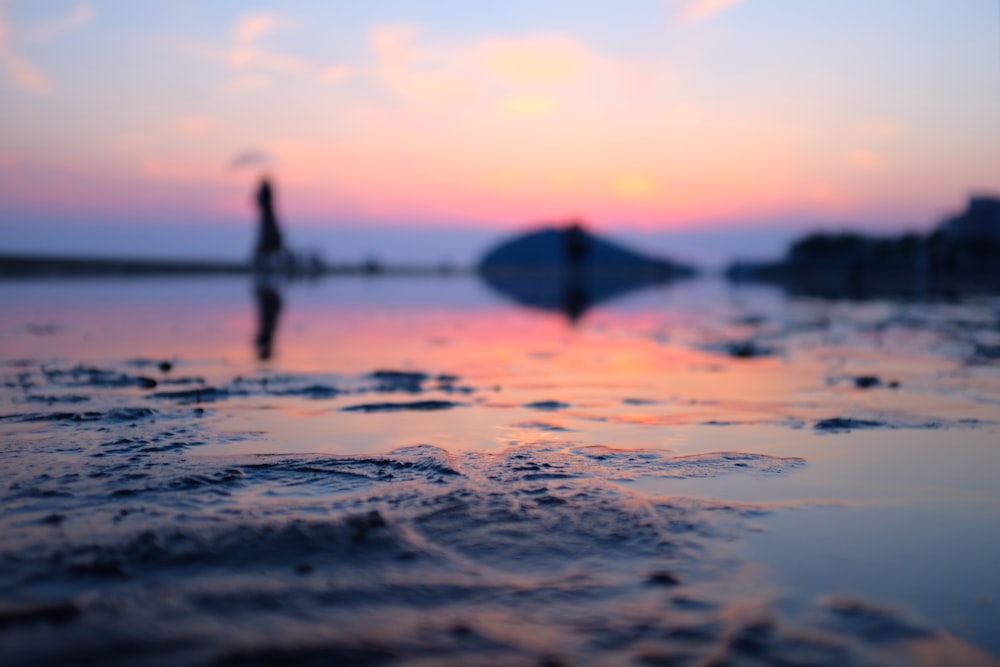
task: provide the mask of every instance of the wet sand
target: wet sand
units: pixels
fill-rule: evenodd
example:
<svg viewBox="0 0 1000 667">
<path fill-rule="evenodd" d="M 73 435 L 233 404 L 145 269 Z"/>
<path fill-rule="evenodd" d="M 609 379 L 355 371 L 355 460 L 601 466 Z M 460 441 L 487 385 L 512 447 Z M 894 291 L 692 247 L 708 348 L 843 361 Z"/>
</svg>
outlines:
<svg viewBox="0 0 1000 667">
<path fill-rule="evenodd" d="M 243 275 L 252 277 L 257 270 L 251 262 L 227 260 L 181 260 L 148 258 L 144 259 L 89 256 L 81 257 L 20 254 L 0 254 L 0 278 L 11 279 L 63 278 L 182 277 L 198 277 Z M 317 260 L 303 265 L 290 265 L 282 272 L 296 277 L 314 279 L 325 276 L 336 276 L 372 274 L 415 277 L 458 273 L 458 269 L 450 266 L 398 265 L 383 265 L 376 262 L 330 265 Z"/>
<path fill-rule="evenodd" d="M 834 302 L 704 282 L 643 291 L 588 313 L 574 328 L 558 315 L 519 310 L 468 279 L 435 281 L 347 280 L 284 287 L 270 362 L 256 361 L 253 287 L 246 282 L 0 283 L 7 314 L 0 330 L 0 536 L 0 650 L 7 664 L 388 664 L 419 665 L 998 664 L 1000 520 L 1000 300 L 984 297 L 958 302 Z"/>
</svg>

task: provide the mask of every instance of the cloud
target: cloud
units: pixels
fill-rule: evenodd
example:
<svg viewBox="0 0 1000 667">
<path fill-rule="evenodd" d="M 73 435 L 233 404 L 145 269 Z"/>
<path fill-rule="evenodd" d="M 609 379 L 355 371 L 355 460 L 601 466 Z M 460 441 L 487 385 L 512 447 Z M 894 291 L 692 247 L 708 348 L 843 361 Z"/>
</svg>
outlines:
<svg viewBox="0 0 1000 667">
<path fill-rule="evenodd" d="M 902 128 L 898 122 L 888 119 L 883 119 L 869 124 L 863 128 L 863 133 L 867 139 L 879 142 L 890 142 L 899 138 L 902 133 Z"/>
<path fill-rule="evenodd" d="M 37 41 L 47 41 L 66 33 L 80 29 L 90 24 L 93 20 L 95 13 L 93 6 L 87 3 L 81 3 L 68 13 L 56 17 L 36 27 L 31 34 L 32 38 Z"/>
<path fill-rule="evenodd" d="M 233 25 L 229 40 L 222 45 L 176 37 L 162 37 L 156 40 L 161 47 L 192 57 L 221 64 L 230 72 L 230 76 L 221 87 L 222 92 L 235 94 L 265 91 L 282 76 L 295 76 L 312 79 L 329 85 L 343 83 L 355 74 L 352 68 L 343 64 L 320 63 L 276 48 L 266 43 L 273 37 L 300 24 L 288 16 L 271 12 L 254 12 L 240 16 Z"/>
<path fill-rule="evenodd" d="M 183 136 L 194 137 L 202 136 L 208 133 L 215 124 L 213 120 L 205 117 L 192 116 L 179 119 L 175 124 L 175 128 L 178 134 Z"/>
<path fill-rule="evenodd" d="M 155 154 L 140 156 L 138 163 L 138 174 L 143 180 L 161 183 L 176 183 L 203 186 L 207 184 L 225 181 L 228 177 L 217 165 L 198 160 L 167 158 Z"/>
<path fill-rule="evenodd" d="M 6 72 L 9 78 L 21 89 L 32 92 L 45 92 L 51 88 L 51 83 L 35 68 L 28 63 L 15 52 L 10 42 L 10 29 L 4 12 L 6 2 L 0 2 L 0 65 Z"/>
<path fill-rule="evenodd" d="M 605 75 L 622 84 L 626 78 L 622 72 L 633 72 L 628 66 L 603 58 L 572 37 L 558 34 L 531 35 L 518 37 L 484 36 L 465 42 L 433 43 L 424 39 L 419 27 L 411 25 L 376 25 L 369 32 L 369 41 L 376 60 L 375 71 L 382 86 L 405 103 L 487 102 L 507 117 L 528 117 L 546 115 L 559 104 L 555 93 L 567 93 L 566 87 L 595 74 Z"/>
<path fill-rule="evenodd" d="M 409 102 L 422 101 L 450 102 L 471 100 L 478 97 L 480 90 L 475 72 L 468 67 L 469 59 L 468 54 L 452 48 L 430 46 L 418 43 L 420 32 L 418 27 L 410 25 L 377 25 L 370 30 L 369 41 L 377 61 L 376 70 L 381 84 L 394 95 Z"/>
<path fill-rule="evenodd" d="M 622 174 L 613 181 L 613 191 L 620 197 L 627 199 L 645 199 L 655 194 L 657 188 L 654 179 L 645 174 L 638 173 Z"/>
<path fill-rule="evenodd" d="M 258 149 L 248 149 L 237 154 L 230 160 L 229 165 L 231 169 L 239 169 L 247 167 L 268 168 L 274 164 L 274 158 L 269 152 Z"/>
<path fill-rule="evenodd" d="M 25 91 L 35 93 L 50 93 L 54 86 L 51 80 L 37 68 L 14 52 L 4 43 L 0 40 L 0 62 L 10 78 L 18 87 Z"/>
<path fill-rule="evenodd" d="M 859 170 L 868 172 L 879 171 L 885 168 L 886 164 L 885 158 L 880 154 L 871 150 L 862 148 L 858 148 L 850 151 L 847 155 L 847 159 L 850 165 Z"/>
<path fill-rule="evenodd" d="M 225 92 L 236 93 L 257 91 L 267 88 L 272 80 L 269 75 L 290 75 L 314 77 L 328 84 L 336 84 L 347 80 L 351 75 L 351 69 L 344 65 L 322 65 L 305 58 L 264 46 L 261 42 L 283 29 L 296 25 L 295 21 L 286 16 L 271 12 L 254 12 L 240 16 L 233 29 L 231 46 L 224 52 L 223 61 L 236 74 L 222 87 Z M 203 54 L 211 51 L 202 49 Z"/>
<path fill-rule="evenodd" d="M 731 9 L 745 2 L 747 0 L 668 0 L 672 6 L 680 5 L 677 20 L 682 25 L 687 26 L 706 21 Z"/>
<path fill-rule="evenodd" d="M 349 67 L 342 65 L 335 65 L 324 68 L 322 75 L 325 81 L 333 84 L 342 82 L 349 78 L 351 74 L 351 70 Z"/>
<path fill-rule="evenodd" d="M 695 102 L 687 101 L 670 105 L 666 110 L 666 118 L 672 123 L 677 123 L 688 124 L 699 121 L 703 117 L 704 113 L 702 107 Z"/>
<path fill-rule="evenodd" d="M 30 62 L 16 49 L 12 39 L 12 29 L 4 13 L 6 2 L 0 2 L 0 66 L 15 85 L 22 90 L 38 94 L 47 93 L 53 90 L 54 84 L 48 76 Z M 48 41 L 64 34 L 84 27 L 92 21 L 94 16 L 93 6 L 82 2 L 69 13 L 55 17 L 31 30 L 25 32 L 31 40 L 38 42 Z"/>
<path fill-rule="evenodd" d="M 552 99 L 546 96 L 536 95 L 527 95 L 513 98 L 504 103 L 504 111 L 509 115 L 515 117 L 536 117 L 546 115 L 552 111 L 555 105 Z"/>
<path fill-rule="evenodd" d="M 416 26 L 408 25 L 377 25 L 370 31 L 370 41 L 381 69 L 394 71 L 408 69 L 415 56 L 417 39 L 420 31 Z"/>
<path fill-rule="evenodd" d="M 226 58 L 228 66 L 235 70 L 256 69 L 266 71 L 299 74 L 306 73 L 314 67 L 309 62 L 302 58 L 262 47 L 259 42 L 282 26 L 292 22 L 274 13 L 257 12 L 245 15 L 238 20 L 233 30 L 233 45 Z"/>
<path fill-rule="evenodd" d="M 245 15 L 238 20 L 234 30 L 234 37 L 237 45 L 249 46 L 253 44 L 283 23 L 282 17 L 273 13 L 258 12 Z"/>
<path fill-rule="evenodd" d="M 229 78 L 222 87 L 222 92 L 232 94 L 240 94 L 258 92 L 264 91 L 271 87 L 272 77 L 264 74 L 242 74 Z"/>
<path fill-rule="evenodd" d="M 477 48 L 486 70 L 499 79 L 515 85 L 548 85 L 561 83 L 579 76 L 585 72 L 592 63 L 592 59 L 588 51 L 577 41 L 565 36 L 553 35 L 514 39 L 486 39 Z"/>
</svg>

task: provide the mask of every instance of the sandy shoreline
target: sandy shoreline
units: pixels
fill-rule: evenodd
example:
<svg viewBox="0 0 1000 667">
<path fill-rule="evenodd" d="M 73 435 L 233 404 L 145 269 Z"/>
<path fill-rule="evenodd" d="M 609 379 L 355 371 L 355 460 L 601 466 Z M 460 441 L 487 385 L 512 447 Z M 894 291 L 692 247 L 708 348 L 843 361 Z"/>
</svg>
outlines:
<svg viewBox="0 0 1000 667">
<path fill-rule="evenodd" d="M 159 291 L 111 284 L 6 286 L 13 316 L 0 332 L 0 429 L 4 442 L 0 480 L 0 648 L 13 664 L 50 664 L 70 659 L 113 664 L 271 664 L 280 663 L 568 665 L 653 664 L 993 664 L 996 583 L 988 554 L 1000 552 L 987 527 L 995 525 L 999 379 L 991 356 L 998 305 L 988 300 L 936 305 L 788 302 L 769 292 L 732 293 L 711 285 L 655 290 L 619 309 L 596 310 L 573 328 L 555 315 L 513 309 L 460 279 L 436 286 L 437 305 L 420 307 L 415 285 L 357 282 L 286 293 L 269 363 L 253 359 L 253 303 L 244 280 L 198 289 L 173 281 Z M 878 534 L 903 545 L 929 543 L 901 555 L 879 542 Z M 786 586 L 803 575 L 811 585 L 801 596 Z M 951 542 L 933 552 L 933 535 Z"/>
</svg>

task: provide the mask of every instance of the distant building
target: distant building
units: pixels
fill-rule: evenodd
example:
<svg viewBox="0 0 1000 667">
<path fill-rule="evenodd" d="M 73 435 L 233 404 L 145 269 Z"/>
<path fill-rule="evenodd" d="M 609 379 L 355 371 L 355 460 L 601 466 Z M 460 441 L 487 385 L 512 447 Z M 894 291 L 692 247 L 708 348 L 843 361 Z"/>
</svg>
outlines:
<svg viewBox="0 0 1000 667">
<path fill-rule="evenodd" d="M 942 225 L 941 230 L 945 237 L 955 240 L 971 240 L 975 239 L 996 241 L 1000 241 L 1000 198 L 984 196 L 975 196 L 970 199 L 967 210 L 960 215 L 946 220 Z"/>
</svg>

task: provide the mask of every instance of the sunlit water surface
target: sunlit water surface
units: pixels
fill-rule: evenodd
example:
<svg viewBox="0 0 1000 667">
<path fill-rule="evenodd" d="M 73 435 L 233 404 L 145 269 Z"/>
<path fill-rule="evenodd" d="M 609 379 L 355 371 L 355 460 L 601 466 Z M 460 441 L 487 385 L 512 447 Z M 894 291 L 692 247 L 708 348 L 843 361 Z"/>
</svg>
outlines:
<svg viewBox="0 0 1000 667">
<path fill-rule="evenodd" d="M 980 297 L 953 302 L 830 302 L 702 281 L 648 289 L 593 308 L 573 324 L 560 313 L 520 308 L 471 278 L 345 279 L 310 284 L 264 285 L 233 279 L 0 283 L 0 460 L 0 652 L 18 663 L 45 663 L 82 655 L 101 662 L 252 664 L 321 660 L 376 664 L 700 664 L 715 660 L 834 664 L 996 664 L 1000 641 L 1000 299 Z"/>
</svg>

